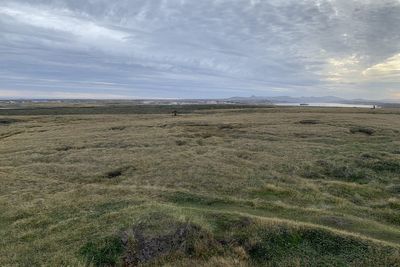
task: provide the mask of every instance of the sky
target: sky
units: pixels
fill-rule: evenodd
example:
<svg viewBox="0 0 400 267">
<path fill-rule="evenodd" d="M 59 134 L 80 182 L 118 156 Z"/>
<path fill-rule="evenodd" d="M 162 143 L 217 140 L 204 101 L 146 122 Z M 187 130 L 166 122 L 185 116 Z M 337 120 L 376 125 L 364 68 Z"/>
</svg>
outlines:
<svg viewBox="0 0 400 267">
<path fill-rule="evenodd" d="M 381 99 L 400 99 L 400 0 L 112 0 L 0 0 L 0 98 L 87 98 L 110 99 L 147 98 L 222 98 L 236 96 L 325 96 L 330 95 L 348 98 Z"/>
</svg>

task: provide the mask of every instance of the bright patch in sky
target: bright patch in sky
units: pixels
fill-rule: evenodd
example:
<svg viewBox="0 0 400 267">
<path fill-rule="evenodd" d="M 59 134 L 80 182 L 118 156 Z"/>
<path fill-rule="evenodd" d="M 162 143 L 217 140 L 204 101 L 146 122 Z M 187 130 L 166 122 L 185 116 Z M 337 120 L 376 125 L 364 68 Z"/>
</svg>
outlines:
<svg viewBox="0 0 400 267">
<path fill-rule="evenodd" d="M 396 0 L 247 0 L 120 0 L 116 1 L 102 0 L 0 0 L 0 98 L 209 98 L 258 95 L 269 96 L 283 95 L 300 96 L 311 96 L 334 95 L 349 98 L 400 98 L 400 2 Z"/>
<path fill-rule="evenodd" d="M 377 64 L 366 69 L 363 73 L 366 77 L 381 78 L 388 78 L 386 77 L 392 78 L 396 80 L 396 78 L 400 78 L 400 54 L 391 57 L 381 63 Z M 397 79 L 398 82 L 400 80 L 398 79 Z"/>
</svg>

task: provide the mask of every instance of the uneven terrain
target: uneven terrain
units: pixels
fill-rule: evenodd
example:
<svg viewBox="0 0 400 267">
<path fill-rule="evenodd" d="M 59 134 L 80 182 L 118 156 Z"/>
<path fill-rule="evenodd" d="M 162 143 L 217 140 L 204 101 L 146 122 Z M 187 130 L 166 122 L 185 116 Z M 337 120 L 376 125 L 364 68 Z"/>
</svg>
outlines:
<svg viewBox="0 0 400 267">
<path fill-rule="evenodd" d="M 400 110 L 392 109 L 373 110 L 349 108 L 271 107 L 163 107 L 40 107 L 0 109 L 0 266 L 138 266 L 350 266 L 400 266 Z M 178 109 L 177 118 L 169 112 Z"/>
</svg>

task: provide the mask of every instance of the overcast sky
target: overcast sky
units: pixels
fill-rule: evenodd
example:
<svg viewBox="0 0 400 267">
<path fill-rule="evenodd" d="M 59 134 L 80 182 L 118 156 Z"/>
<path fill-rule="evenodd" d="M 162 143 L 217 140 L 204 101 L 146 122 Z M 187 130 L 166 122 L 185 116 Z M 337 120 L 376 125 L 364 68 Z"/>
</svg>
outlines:
<svg viewBox="0 0 400 267">
<path fill-rule="evenodd" d="M 0 0 L 0 98 L 210 98 L 253 95 L 266 96 L 288 95 L 295 96 L 311 96 L 333 95 L 347 98 L 400 99 L 400 0 L 125 0 Z"/>
</svg>

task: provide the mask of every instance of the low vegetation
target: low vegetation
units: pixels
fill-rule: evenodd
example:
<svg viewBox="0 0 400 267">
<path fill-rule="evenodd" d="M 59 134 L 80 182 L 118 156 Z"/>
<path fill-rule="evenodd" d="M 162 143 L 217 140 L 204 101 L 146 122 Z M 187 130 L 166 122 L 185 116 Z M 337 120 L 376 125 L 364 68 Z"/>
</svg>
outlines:
<svg viewBox="0 0 400 267">
<path fill-rule="evenodd" d="M 183 108 L 175 118 L 170 107 L 124 107 L 119 110 L 111 106 L 97 108 L 88 113 L 88 107 L 41 107 L 37 110 L 33 106 L 0 111 L 0 266 L 269 266 L 400 266 L 400 135 L 400 110 L 380 110 L 298 107 L 286 108 L 238 107 L 216 106 L 212 109 L 192 106 Z"/>
</svg>

